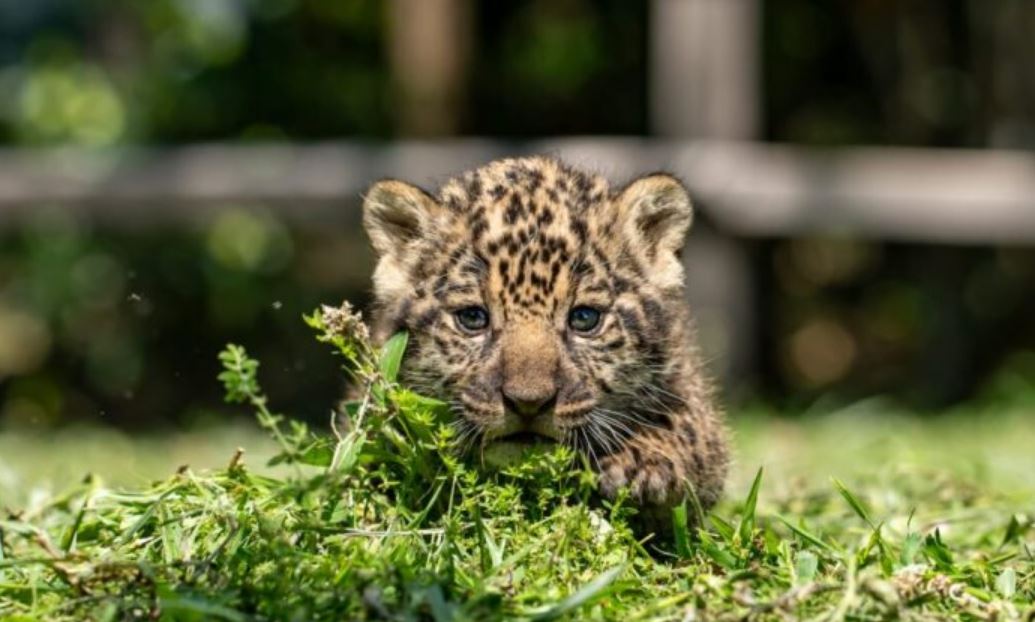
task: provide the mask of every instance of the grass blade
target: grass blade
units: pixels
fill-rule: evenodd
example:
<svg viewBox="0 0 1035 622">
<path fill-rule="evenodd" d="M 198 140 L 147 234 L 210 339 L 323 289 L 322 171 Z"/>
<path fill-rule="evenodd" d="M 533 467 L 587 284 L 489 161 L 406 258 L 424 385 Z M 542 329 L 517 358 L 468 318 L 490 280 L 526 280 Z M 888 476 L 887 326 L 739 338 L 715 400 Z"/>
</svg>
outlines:
<svg viewBox="0 0 1035 622">
<path fill-rule="evenodd" d="M 924 542 L 923 551 L 930 561 L 939 569 L 943 571 L 949 572 L 953 571 L 955 566 L 953 557 L 950 551 L 944 544 L 941 539 L 940 531 L 937 528 L 933 533 L 928 535 Z"/>
<path fill-rule="evenodd" d="M 685 501 L 673 509 L 672 514 L 674 540 L 677 554 L 684 559 L 688 559 L 691 555 L 687 511 L 687 505 Z"/>
<path fill-rule="evenodd" d="M 741 543 L 745 545 L 750 541 L 755 525 L 755 516 L 758 496 L 764 470 L 761 466 L 757 472 L 744 505 L 743 515 L 739 525 L 738 531 L 740 536 Z"/>
<path fill-rule="evenodd" d="M 700 540 L 700 549 L 717 564 L 728 570 L 736 570 L 740 565 L 737 557 L 725 548 L 719 546 L 707 531 L 702 529 L 698 531 Z"/>
<path fill-rule="evenodd" d="M 546 610 L 532 616 L 532 621 L 552 620 L 571 612 L 605 595 L 609 587 L 625 569 L 625 563 L 605 571 L 571 595 Z"/>
<path fill-rule="evenodd" d="M 1019 539 L 1024 530 L 1016 514 L 1013 514 L 1010 518 L 1002 541 L 1000 547 L 1004 546 Z"/>
<path fill-rule="evenodd" d="M 824 541 L 819 537 L 811 533 L 804 528 L 795 525 L 785 518 L 778 515 L 777 518 L 793 532 L 801 538 L 831 554 L 837 554 L 837 550 L 829 544 Z"/>
<path fill-rule="evenodd" d="M 843 482 L 836 478 L 831 478 L 834 484 L 840 494 L 846 501 L 856 514 L 866 522 L 872 529 L 876 530 L 877 526 L 871 518 L 863 503 L 848 489 Z"/>
<path fill-rule="evenodd" d="M 198 598 L 171 595 L 159 597 L 160 610 L 165 614 L 191 614 L 202 619 L 219 620 L 225 620 L 231 622 L 246 622 L 249 618 L 245 615 L 233 609 Z M 179 619 L 177 615 L 172 619 Z"/>
<path fill-rule="evenodd" d="M 76 538 L 81 527 L 85 516 L 89 508 L 96 488 L 94 478 L 91 476 L 88 483 L 89 488 L 84 495 L 78 511 L 72 524 L 65 534 L 62 540 L 62 549 L 67 554 L 72 551 L 76 541 Z M 2 552 L 0 552 L 0 559 L 2 559 Z"/>
<path fill-rule="evenodd" d="M 735 531 L 734 527 L 727 521 L 715 513 L 709 516 L 709 520 L 715 530 L 721 538 L 727 542 L 732 542 Z"/>
</svg>

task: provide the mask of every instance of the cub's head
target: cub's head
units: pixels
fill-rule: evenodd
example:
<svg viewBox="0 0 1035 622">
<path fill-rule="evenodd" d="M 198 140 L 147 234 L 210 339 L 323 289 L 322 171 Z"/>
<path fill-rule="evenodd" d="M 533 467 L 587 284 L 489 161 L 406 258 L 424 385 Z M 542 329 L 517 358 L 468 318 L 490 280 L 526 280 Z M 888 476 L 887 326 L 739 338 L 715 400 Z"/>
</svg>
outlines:
<svg viewBox="0 0 1035 622">
<path fill-rule="evenodd" d="M 622 438 L 640 425 L 668 426 L 669 399 L 678 399 L 668 381 L 682 360 L 675 352 L 687 347 L 684 335 L 683 269 L 677 256 L 693 218 L 686 190 L 675 178 L 659 174 L 641 178 L 615 191 L 604 179 L 572 169 L 553 159 L 537 157 L 496 161 L 447 182 L 435 196 L 399 180 L 378 181 L 365 196 L 364 224 L 379 258 L 373 280 L 376 300 L 375 332 L 382 339 L 399 329 L 410 332 L 410 345 L 402 370 L 403 380 L 421 392 L 449 401 L 464 432 L 485 441 L 522 433 L 551 437 L 601 454 L 616 449 Z"/>
</svg>

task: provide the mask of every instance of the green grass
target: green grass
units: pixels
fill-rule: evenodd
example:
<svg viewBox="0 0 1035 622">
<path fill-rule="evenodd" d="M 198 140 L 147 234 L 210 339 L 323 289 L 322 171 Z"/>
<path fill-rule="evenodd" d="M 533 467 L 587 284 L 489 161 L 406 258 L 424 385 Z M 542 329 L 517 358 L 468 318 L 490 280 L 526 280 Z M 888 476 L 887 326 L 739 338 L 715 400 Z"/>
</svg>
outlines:
<svg viewBox="0 0 1035 622">
<path fill-rule="evenodd" d="M 0 536 L 0 620 L 226 619 L 601 619 L 744 620 L 1025 619 L 1035 596 L 1035 429 L 1031 411 L 968 409 L 925 420 L 897 414 L 876 401 L 839 412 L 790 420 L 759 412 L 736 413 L 732 420 L 738 457 L 727 498 L 699 530 L 679 527 L 694 518 L 693 507 L 679 509 L 672 543 L 643 542 L 630 527 L 635 508 L 595 500 L 590 477 L 564 449 L 541 452 L 510 466 L 482 469 L 450 457 L 452 437 L 439 404 L 408 392 L 392 382 L 405 342 L 397 339 L 384 355 L 366 348 L 359 327 L 334 314 L 311 320 L 368 390 L 364 405 L 352 405 L 352 427 L 319 435 L 270 411 L 258 385 L 255 367 L 240 349 L 225 352 L 223 381 L 231 397 L 256 409 L 261 430 L 234 427 L 137 442 L 111 432 L 79 431 L 54 438 L 8 433 L 0 439 Z M 235 459 L 238 444 L 250 451 Z"/>
</svg>

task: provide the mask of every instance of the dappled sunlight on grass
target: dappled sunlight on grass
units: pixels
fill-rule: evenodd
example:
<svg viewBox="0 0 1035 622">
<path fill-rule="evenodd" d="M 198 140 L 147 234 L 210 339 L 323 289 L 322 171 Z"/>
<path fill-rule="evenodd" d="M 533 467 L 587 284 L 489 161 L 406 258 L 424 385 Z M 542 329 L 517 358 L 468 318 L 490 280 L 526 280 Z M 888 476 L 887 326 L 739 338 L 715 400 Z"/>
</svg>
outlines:
<svg viewBox="0 0 1035 622">
<path fill-rule="evenodd" d="M 982 481 L 997 490 L 1035 491 L 1035 410 L 1017 409 L 993 412 L 975 408 L 921 417 L 866 404 L 833 413 L 795 417 L 778 417 L 762 411 L 735 413 L 731 416 L 737 450 L 732 489 L 746 489 L 756 468 L 765 466 L 770 491 L 794 485 L 794 479 L 822 482 L 832 477 L 847 478 L 862 476 L 892 481 L 904 472 L 936 470 Z"/>
<path fill-rule="evenodd" d="M 863 479 L 892 487 L 907 474 L 919 475 L 939 473 L 977 482 L 1005 498 L 1035 498 L 1035 412 L 1020 410 L 993 413 L 969 410 L 924 417 L 900 413 L 880 412 L 870 405 L 828 414 L 799 417 L 780 416 L 757 409 L 729 414 L 736 454 L 728 489 L 729 498 L 743 498 L 759 466 L 768 472 L 762 499 L 789 496 L 807 487 L 827 485 L 833 477 L 845 480 Z M 241 422 L 192 430 L 177 430 L 135 435 L 102 427 L 74 427 L 51 432 L 0 432 L 0 498 L 7 507 L 23 503 L 34 490 L 53 492 L 91 473 L 113 487 L 140 485 L 169 475 L 184 464 L 196 470 L 225 467 L 238 446 L 247 449 L 243 460 L 259 472 L 270 470 L 264 464 L 275 452 L 274 443 L 254 424 Z"/>
<path fill-rule="evenodd" d="M 166 477 L 185 464 L 197 470 L 226 467 L 237 447 L 246 448 L 245 460 L 250 464 L 261 465 L 273 454 L 273 443 L 252 422 L 213 426 L 189 431 L 168 430 L 158 433 L 131 435 L 111 428 L 91 427 L 72 427 L 60 430 L 24 432 L 0 430 L 0 506 L 17 507 L 28 501 L 32 495 L 58 492 L 81 481 L 89 473 L 112 487 L 135 487 Z"/>
<path fill-rule="evenodd" d="M 984 483 L 1001 494 L 1035 494 L 1035 413 L 1022 410 L 1000 413 L 965 411 L 925 417 L 877 412 L 874 408 L 859 408 L 823 415 L 812 415 L 801 418 L 771 415 L 758 409 L 730 414 L 736 455 L 728 491 L 731 497 L 742 497 L 759 467 L 767 469 L 764 497 L 790 494 L 804 485 L 824 485 L 833 477 L 849 480 L 860 477 L 892 483 L 904 473 L 945 472 Z M 238 446 L 246 449 L 244 461 L 261 472 L 275 445 L 252 423 L 237 423 L 192 430 L 133 435 L 107 428 L 75 427 L 50 432 L 0 432 L 0 497 L 6 505 L 18 504 L 33 488 L 58 489 L 91 473 L 113 486 L 141 484 L 167 476 L 186 463 L 196 470 L 225 466 Z"/>
</svg>

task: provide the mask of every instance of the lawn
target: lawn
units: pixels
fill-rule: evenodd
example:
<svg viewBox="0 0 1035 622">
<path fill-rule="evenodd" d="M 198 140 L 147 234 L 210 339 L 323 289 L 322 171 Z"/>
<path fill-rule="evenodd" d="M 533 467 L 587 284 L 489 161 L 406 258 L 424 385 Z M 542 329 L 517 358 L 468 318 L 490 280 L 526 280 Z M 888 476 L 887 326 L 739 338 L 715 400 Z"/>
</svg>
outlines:
<svg viewBox="0 0 1035 622">
<path fill-rule="evenodd" d="M 148 619 L 585 619 L 740 620 L 1031 619 L 1035 588 L 1035 413 L 1023 407 L 973 407 L 924 418 L 898 413 L 879 401 L 788 418 L 756 409 L 731 413 L 737 457 L 726 500 L 695 530 L 693 503 L 674 513 L 674 538 L 667 542 L 639 539 L 632 507 L 595 500 L 589 478 L 563 449 L 542 451 L 487 473 L 449 455 L 450 428 L 436 424 L 436 405 L 393 384 L 398 358 L 368 353 L 324 330 L 324 335 L 369 383 L 368 400 L 352 412 L 356 426 L 335 436 L 307 430 L 270 412 L 244 352 L 226 352 L 224 382 L 232 398 L 256 407 L 261 429 L 240 426 L 131 439 L 108 430 L 79 430 L 46 436 L 9 432 L 0 436 L 0 620 Z"/>
</svg>

